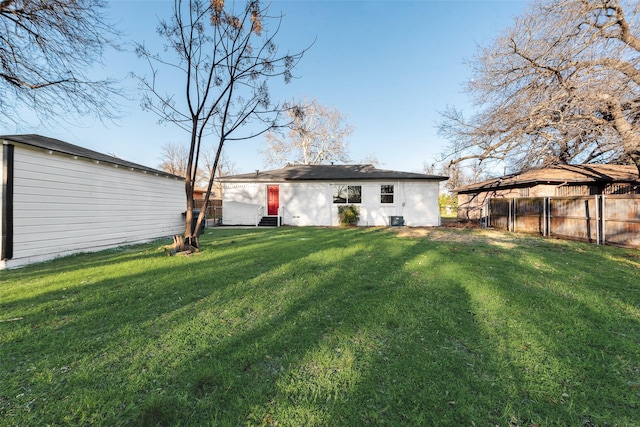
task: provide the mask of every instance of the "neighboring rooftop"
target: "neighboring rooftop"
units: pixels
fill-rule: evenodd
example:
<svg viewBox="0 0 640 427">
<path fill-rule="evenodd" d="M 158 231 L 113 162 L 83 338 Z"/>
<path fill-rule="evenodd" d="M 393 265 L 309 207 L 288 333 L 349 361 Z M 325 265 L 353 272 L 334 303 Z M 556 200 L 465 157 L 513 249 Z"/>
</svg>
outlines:
<svg viewBox="0 0 640 427">
<path fill-rule="evenodd" d="M 78 146 L 55 139 L 34 134 L 26 134 L 24 135 L 0 135 L 0 139 L 35 147 L 54 152 L 75 156 L 89 160 L 103 162 L 165 176 L 174 177 L 184 180 L 184 177 L 177 176 L 166 172 L 145 166 L 131 162 L 112 156 L 101 153 Z"/>
<path fill-rule="evenodd" d="M 257 172 L 230 176 L 221 177 L 219 181 L 228 182 L 257 182 L 300 181 L 329 180 L 435 180 L 444 181 L 449 177 L 407 172 L 379 169 L 369 164 L 359 164 L 357 165 L 293 165 L 280 169 L 263 171 L 255 170 Z"/>
<path fill-rule="evenodd" d="M 590 164 L 572 165 L 562 164 L 541 168 L 537 168 L 522 172 L 508 175 L 456 188 L 455 192 L 461 193 L 486 190 L 500 188 L 515 187 L 533 184 L 591 183 L 620 182 L 639 182 L 639 176 L 637 166 L 601 164 Z"/>
</svg>

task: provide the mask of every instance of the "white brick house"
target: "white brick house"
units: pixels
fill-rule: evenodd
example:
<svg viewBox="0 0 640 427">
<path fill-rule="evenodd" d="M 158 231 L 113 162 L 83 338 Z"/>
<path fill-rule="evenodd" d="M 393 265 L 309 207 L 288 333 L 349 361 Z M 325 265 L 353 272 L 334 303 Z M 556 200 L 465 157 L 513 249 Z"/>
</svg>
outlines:
<svg viewBox="0 0 640 427">
<path fill-rule="evenodd" d="M 370 165 L 297 165 L 279 169 L 225 177 L 221 178 L 223 197 L 223 225 L 255 225 L 264 217 L 281 218 L 282 224 L 297 226 L 339 226 L 338 205 L 356 204 L 360 209 L 359 226 L 385 226 L 398 219 L 406 226 L 437 226 L 440 222 L 438 201 L 439 183 L 447 177 L 378 169 Z"/>
</svg>

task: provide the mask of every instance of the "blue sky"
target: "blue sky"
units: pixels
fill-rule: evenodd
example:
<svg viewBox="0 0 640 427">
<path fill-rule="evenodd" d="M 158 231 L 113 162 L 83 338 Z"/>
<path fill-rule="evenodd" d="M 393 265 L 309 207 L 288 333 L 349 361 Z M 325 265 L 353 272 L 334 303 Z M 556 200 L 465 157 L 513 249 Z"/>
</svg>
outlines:
<svg viewBox="0 0 640 427">
<path fill-rule="evenodd" d="M 405 171 L 422 171 L 424 163 L 436 161 L 447 142 L 438 136 L 435 124 L 446 105 L 454 105 L 472 113 L 468 98 L 460 90 L 470 75 L 470 67 L 464 62 L 473 58 L 478 45 L 487 45 L 505 28 L 511 25 L 514 17 L 524 12 L 529 2 L 522 0 L 418 0 L 414 1 L 366 0 L 331 1 L 327 0 L 273 0 L 270 11 L 285 14 L 278 40 L 280 49 L 296 52 L 314 43 L 295 71 L 297 78 L 289 85 L 274 81 L 271 94 L 273 99 L 284 100 L 307 98 L 340 110 L 355 129 L 349 140 L 350 155 L 353 164 L 375 155 L 382 168 Z M 121 118 L 116 124 L 78 119 L 74 125 L 25 126 L 17 129 L 4 129 L 1 133 L 38 133 L 105 153 L 114 153 L 124 159 L 155 168 L 160 162 L 162 144 L 188 142 L 188 134 L 170 124 L 158 124 L 157 116 L 141 110 L 135 81 L 127 77 L 130 72 L 144 74 L 149 68 L 129 50 L 108 53 L 104 67 L 95 71 L 97 75 L 120 79 L 131 100 L 121 102 Z M 159 17 L 168 17 L 173 0 L 111 0 L 109 13 L 127 35 L 121 42 L 126 45 L 131 39 L 161 49 L 162 40 L 154 33 Z M 229 143 L 225 149 L 227 156 L 239 173 L 265 168 L 263 162 L 264 136 L 249 140 Z M 174 87 L 166 86 L 166 90 L 183 91 L 182 82 L 176 81 Z"/>
</svg>

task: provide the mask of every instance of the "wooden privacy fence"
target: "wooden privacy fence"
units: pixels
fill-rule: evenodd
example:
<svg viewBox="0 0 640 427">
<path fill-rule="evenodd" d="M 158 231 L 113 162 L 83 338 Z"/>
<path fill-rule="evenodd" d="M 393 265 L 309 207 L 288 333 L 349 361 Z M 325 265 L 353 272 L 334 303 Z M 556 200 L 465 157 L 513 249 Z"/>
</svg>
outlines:
<svg viewBox="0 0 640 427">
<path fill-rule="evenodd" d="M 222 224 L 222 199 L 210 199 L 206 214 L 206 223 L 207 227 L 211 226 L 220 225 Z M 194 209 L 201 209 L 204 205 L 204 200 L 200 199 L 194 199 Z"/>
<path fill-rule="evenodd" d="M 486 224 L 492 227 L 517 232 L 533 233 L 561 238 L 582 240 L 598 244 L 608 244 L 626 246 L 640 246 L 640 195 L 595 195 L 593 196 L 522 198 L 493 198 L 488 201 Z"/>
</svg>

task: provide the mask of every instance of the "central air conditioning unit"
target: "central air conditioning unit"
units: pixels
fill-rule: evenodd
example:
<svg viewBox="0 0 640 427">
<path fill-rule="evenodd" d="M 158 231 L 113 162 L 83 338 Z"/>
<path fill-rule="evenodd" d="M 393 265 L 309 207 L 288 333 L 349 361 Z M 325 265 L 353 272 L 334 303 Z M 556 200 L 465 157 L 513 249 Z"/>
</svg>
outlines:
<svg viewBox="0 0 640 427">
<path fill-rule="evenodd" d="M 390 216 L 389 218 L 389 222 L 390 226 L 402 226 L 404 225 L 404 221 L 403 216 Z"/>
</svg>

